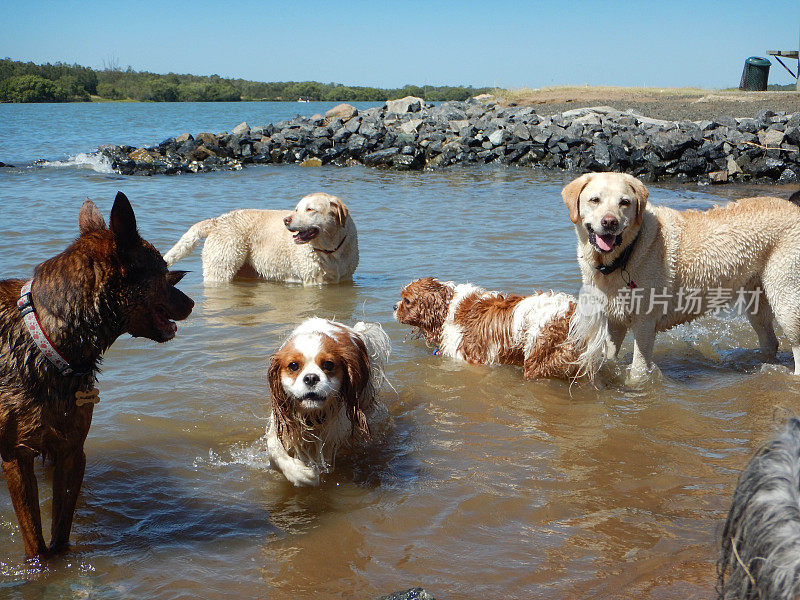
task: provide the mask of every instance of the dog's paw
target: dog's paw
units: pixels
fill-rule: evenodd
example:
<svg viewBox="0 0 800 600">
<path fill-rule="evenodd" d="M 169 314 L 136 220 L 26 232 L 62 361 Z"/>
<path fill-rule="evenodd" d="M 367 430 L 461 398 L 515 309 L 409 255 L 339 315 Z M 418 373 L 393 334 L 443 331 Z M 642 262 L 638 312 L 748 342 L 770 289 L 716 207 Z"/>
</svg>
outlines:
<svg viewBox="0 0 800 600">
<path fill-rule="evenodd" d="M 297 487 L 312 486 L 318 486 L 320 481 L 320 474 L 318 470 L 312 467 L 295 465 L 290 471 L 284 473 L 285 475 L 290 482 Z"/>
</svg>

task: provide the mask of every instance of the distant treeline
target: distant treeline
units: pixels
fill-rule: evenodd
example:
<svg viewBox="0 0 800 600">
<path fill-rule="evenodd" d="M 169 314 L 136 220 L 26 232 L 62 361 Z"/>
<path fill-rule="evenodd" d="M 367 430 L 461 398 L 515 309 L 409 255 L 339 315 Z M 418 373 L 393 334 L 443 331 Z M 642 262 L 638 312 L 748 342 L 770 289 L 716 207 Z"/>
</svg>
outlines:
<svg viewBox="0 0 800 600">
<path fill-rule="evenodd" d="M 458 86 L 421 86 L 407 85 L 401 88 L 391 89 L 351 86 L 334 83 L 304 82 L 257 82 L 241 79 L 227 79 L 216 75 L 204 76 L 169 74 L 164 75 L 127 69 L 111 68 L 96 70 L 86 67 L 61 63 L 37 65 L 31 62 L 14 61 L 7 58 L 0 60 L 0 102 L 58 102 L 89 101 L 94 97 L 106 100 L 130 100 L 163 102 L 186 101 L 296 101 L 300 99 L 314 101 L 381 101 L 412 95 L 431 101 L 464 100 L 474 95 L 489 92 L 491 88 L 478 88 Z"/>
</svg>

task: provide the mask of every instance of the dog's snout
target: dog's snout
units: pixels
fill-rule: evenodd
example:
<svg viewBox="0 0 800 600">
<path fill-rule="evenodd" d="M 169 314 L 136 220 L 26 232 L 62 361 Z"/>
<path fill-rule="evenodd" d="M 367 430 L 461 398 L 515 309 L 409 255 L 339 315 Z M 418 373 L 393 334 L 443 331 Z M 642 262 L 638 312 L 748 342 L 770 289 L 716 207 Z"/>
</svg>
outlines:
<svg viewBox="0 0 800 600">
<path fill-rule="evenodd" d="M 610 214 L 606 214 L 601 220 L 601 226 L 607 230 L 614 230 L 618 228 L 619 222 L 617 218 Z"/>
<path fill-rule="evenodd" d="M 284 224 L 288 227 L 291 224 L 292 220 L 292 216 L 290 215 L 283 219 Z"/>
<path fill-rule="evenodd" d="M 318 374 L 312 373 L 307 373 L 303 378 L 303 383 L 310 387 L 314 386 L 319 382 L 320 378 Z"/>
</svg>

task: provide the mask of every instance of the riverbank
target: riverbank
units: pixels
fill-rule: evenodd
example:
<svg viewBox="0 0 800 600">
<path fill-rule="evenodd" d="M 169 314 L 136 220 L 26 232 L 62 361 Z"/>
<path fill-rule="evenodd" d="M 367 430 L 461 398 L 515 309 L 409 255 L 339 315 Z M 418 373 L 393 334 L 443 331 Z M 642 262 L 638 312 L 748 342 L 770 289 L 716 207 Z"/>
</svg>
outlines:
<svg viewBox="0 0 800 600">
<path fill-rule="evenodd" d="M 761 99 L 744 94 L 670 93 L 659 100 L 657 92 L 636 91 L 634 96 L 577 94 L 564 87 L 537 105 L 530 99 L 497 98 L 486 95 L 459 102 L 447 102 L 434 106 L 412 96 L 359 112 L 347 103 L 321 114 L 302 116 L 253 128 L 243 122 L 228 133 L 184 133 L 151 147 L 101 146 L 97 156 L 116 172 L 127 175 L 177 174 L 240 169 L 247 164 L 296 163 L 307 166 L 364 164 L 371 167 L 416 170 L 489 163 L 570 171 L 627 171 L 649 182 L 667 180 L 709 182 L 795 183 L 800 179 L 800 100 L 794 113 L 763 108 L 765 102 L 777 107 L 789 93 L 779 91 Z M 600 99 L 613 100 L 616 106 L 580 106 Z M 686 120 L 708 112 L 724 116 Z M 671 119 L 655 118 L 651 114 L 670 115 Z M 653 109 L 650 115 L 642 113 L 643 106 Z M 749 115 L 734 117 L 717 111 Z M 566 104 L 576 107 L 558 111 Z"/>
<path fill-rule="evenodd" d="M 800 112 L 800 94 L 795 91 L 745 92 L 734 90 L 712 90 L 697 88 L 642 88 L 599 86 L 557 86 L 536 89 L 498 90 L 497 94 L 502 103 L 536 107 L 536 111 L 542 114 L 552 114 L 578 108 L 602 105 L 612 106 L 622 111 L 631 110 L 653 118 L 675 121 L 713 120 L 722 116 L 738 118 L 753 117 L 763 110 L 792 113 Z"/>
</svg>

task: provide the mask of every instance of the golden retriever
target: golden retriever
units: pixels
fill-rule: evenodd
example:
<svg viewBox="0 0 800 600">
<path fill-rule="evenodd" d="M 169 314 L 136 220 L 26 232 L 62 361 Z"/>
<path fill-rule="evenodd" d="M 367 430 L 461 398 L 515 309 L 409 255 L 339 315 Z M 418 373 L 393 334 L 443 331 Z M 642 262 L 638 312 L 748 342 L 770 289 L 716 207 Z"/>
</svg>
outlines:
<svg viewBox="0 0 800 600">
<path fill-rule="evenodd" d="M 171 265 L 188 255 L 203 237 L 207 237 L 202 253 L 203 277 L 206 282 L 228 282 L 237 277 L 259 277 L 266 280 L 304 283 L 308 285 L 339 282 L 351 280 L 358 264 L 358 242 L 356 228 L 347 207 L 338 197 L 323 193 L 313 193 L 302 198 L 293 211 L 245 209 L 232 211 L 215 218 L 205 220 L 194 224 L 164 256 L 166 263 Z"/>
<path fill-rule="evenodd" d="M 616 353 L 628 329 L 633 330 L 634 348 L 631 375 L 637 379 L 653 368 L 653 346 L 656 333 L 726 306 L 745 313 L 758 335 L 761 350 L 768 360 L 774 357 L 778 344 L 772 322 L 776 319 L 789 340 L 794 356 L 795 374 L 800 376 L 800 207 L 784 199 L 768 197 L 747 198 L 705 211 L 682 211 L 648 205 L 649 192 L 642 182 L 630 175 L 619 173 L 590 173 L 579 177 L 564 187 L 562 194 L 578 236 L 578 257 L 584 284 L 598 287 L 606 297 L 611 339 Z"/>
</svg>

